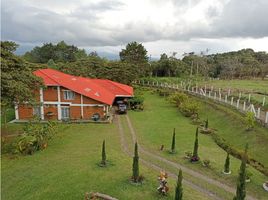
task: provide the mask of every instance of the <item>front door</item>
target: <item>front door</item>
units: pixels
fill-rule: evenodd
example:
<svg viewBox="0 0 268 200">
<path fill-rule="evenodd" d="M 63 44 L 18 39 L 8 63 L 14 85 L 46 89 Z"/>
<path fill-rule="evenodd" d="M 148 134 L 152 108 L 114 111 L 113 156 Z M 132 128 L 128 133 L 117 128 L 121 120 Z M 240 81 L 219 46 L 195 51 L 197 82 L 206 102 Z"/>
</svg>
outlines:
<svg viewBox="0 0 268 200">
<path fill-rule="evenodd" d="M 70 108 L 68 107 L 61 107 L 61 115 L 62 119 L 69 119 L 70 117 Z"/>
</svg>

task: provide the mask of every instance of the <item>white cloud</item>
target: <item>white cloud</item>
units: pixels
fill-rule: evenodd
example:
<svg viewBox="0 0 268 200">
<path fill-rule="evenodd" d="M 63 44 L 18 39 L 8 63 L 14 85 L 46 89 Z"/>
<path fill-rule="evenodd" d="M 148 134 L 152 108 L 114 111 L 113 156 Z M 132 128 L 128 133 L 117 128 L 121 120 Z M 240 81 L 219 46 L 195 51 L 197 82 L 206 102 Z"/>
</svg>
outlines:
<svg viewBox="0 0 268 200">
<path fill-rule="evenodd" d="M 268 32 L 268 1 L 264 0 L 135 0 L 45 0 L 4 0 L 2 4 L 1 31 L 3 40 L 13 40 L 22 44 L 40 44 L 46 42 L 57 42 L 63 40 L 69 43 L 85 48 L 89 47 L 95 49 L 106 49 L 106 51 L 116 51 L 131 41 L 143 42 L 148 49 L 150 54 L 155 55 L 160 52 L 183 51 L 199 51 L 210 47 L 216 51 L 232 50 L 247 45 L 252 48 L 268 50 L 268 45 L 260 47 L 263 42 L 267 42 Z"/>
</svg>

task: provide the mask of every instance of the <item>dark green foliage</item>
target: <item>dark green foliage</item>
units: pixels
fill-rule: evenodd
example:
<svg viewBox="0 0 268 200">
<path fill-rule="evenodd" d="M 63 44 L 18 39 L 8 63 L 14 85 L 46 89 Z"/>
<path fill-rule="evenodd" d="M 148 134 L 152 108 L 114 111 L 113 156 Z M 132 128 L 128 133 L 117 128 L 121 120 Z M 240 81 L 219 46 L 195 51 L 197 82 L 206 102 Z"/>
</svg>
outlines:
<svg viewBox="0 0 268 200">
<path fill-rule="evenodd" d="M 41 80 L 32 74 L 33 68 L 32 70 L 31 65 L 28 64 L 23 60 L 17 56 L 16 57 L 13 53 L 17 46 L 14 42 L 1 42 L 1 99 L 1 103 L 12 104 L 15 102 L 20 102 L 33 100 L 34 96 L 34 90 L 38 88 L 41 84 Z"/>
<path fill-rule="evenodd" d="M 86 77 L 107 79 L 115 81 L 122 83 L 129 84 L 134 80 L 138 78 L 138 70 L 137 66 L 133 65 L 134 64 L 124 62 L 116 61 L 112 61 L 108 62 L 108 61 L 97 56 L 88 56 L 87 58 L 79 60 L 75 62 L 66 63 L 62 64 L 58 64 L 59 68 L 59 70 L 69 74 Z"/>
<path fill-rule="evenodd" d="M 84 58 L 87 56 L 87 55 L 84 49 L 79 49 L 75 46 L 66 44 L 63 40 L 55 45 L 51 43 L 46 43 L 42 45 L 44 46 L 39 47 L 35 47 L 34 49 L 29 52 L 26 52 L 24 56 L 23 56 L 27 61 L 35 63 L 46 63 L 51 59 L 55 61 L 56 63 L 61 62 L 73 62 L 79 59 Z"/>
<path fill-rule="evenodd" d="M 106 155 L 105 144 L 105 140 L 103 140 L 102 149 L 102 159 L 101 164 L 105 166 L 106 164 Z"/>
<path fill-rule="evenodd" d="M 177 184 L 175 190 L 175 200 L 182 200 L 183 193 L 182 182 L 183 177 L 182 175 L 182 171 L 180 168 L 178 177 L 177 182 Z"/>
<path fill-rule="evenodd" d="M 142 96 L 138 96 L 135 94 L 136 95 L 132 98 L 128 100 L 128 104 L 131 109 L 134 110 L 142 110 L 144 109 L 143 105 L 144 99 Z"/>
<path fill-rule="evenodd" d="M 42 84 L 41 79 L 33 75 L 32 71 L 34 70 L 33 66 L 27 63 L 19 57 L 14 55 L 13 51 L 14 52 L 18 46 L 16 43 L 12 42 L 5 41 L 1 43 L 1 104 L 2 112 L 4 115 L 4 121 L 6 121 L 6 115 L 9 108 L 14 106 L 14 103 L 17 102 L 18 103 L 26 101 L 32 103 L 35 101 L 35 96 L 34 91 L 38 89 Z"/>
<path fill-rule="evenodd" d="M 121 50 L 120 54 L 119 52 L 120 60 L 123 62 L 131 64 L 136 66 L 133 68 L 137 68 L 137 74 L 140 76 L 144 76 L 147 74 L 149 74 L 150 68 L 148 61 L 147 51 L 141 43 L 138 43 L 135 41 L 127 44 L 126 48 Z"/>
<path fill-rule="evenodd" d="M 242 155 L 240 168 L 239 175 L 237 183 L 236 196 L 235 195 L 234 200 L 244 200 L 246 196 L 246 166 L 247 156 L 248 144 L 246 144 L 245 151 L 243 155 Z"/>
<path fill-rule="evenodd" d="M 175 53 L 173 53 L 173 55 L 169 57 L 165 53 L 160 56 L 160 60 L 158 61 L 151 62 L 152 70 L 151 68 L 153 76 L 164 77 L 179 76 L 183 74 L 183 73 L 187 73 L 187 69 L 188 67 L 186 63 L 175 57 Z"/>
<path fill-rule="evenodd" d="M 229 153 L 227 153 L 227 155 L 224 166 L 224 171 L 225 173 L 229 173 L 230 171 L 230 162 Z"/>
<path fill-rule="evenodd" d="M 122 50 L 119 54 L 121 61 L 124 61 L 136 64 L 147 63 L 148 61 L 147 51 L 141 43 L 138 43 L 135 41 L 127 44 L 126 49 L 122 49 Z"/>
<path fill-rule="evenodd" d="M 175 129 L 174 127 L 173 133 L 172 142 L 171 149 L 171 153 L 175 153 Z"/>
<path fill-rule="evenodd" d="M 7 144 L 9 147 L 8 146 L 8 151 L 5 151 L 5 147 L 3 148 L 5 153 L 14 153 L 12 154 L 21 153 L 27 155 L 32 154 L 36 151 L 41 150 L 46 148 L 48 144 L 48 141 L 52 139 L 53 137 L 57 132 L 57 123 L 48 121 L 49 122 L 45 124 L 35 123 L 36 124 L 29 122 L 24 128 L 24 132 L 13 140 L 11 143 Z"/>
<path fill-rule="evenodd" d="M 191 159 L 191 161 L 198 161 L 199 160 L 198 151 L 198 126 L 196 129 L 195 141 L 194 146 L 193 155 Z"/>
<path fill-rule="evenodd" d="M 132 170 L 133 171 L 132 176 L 133 183 L 134 182 L 138 182 L 139 180 L 139 162 L 138 149 L 138 145 L 136 141 L 135 146 L 133 161 Z"/>
<path fill-rule="evenodd" d="M 208 118 L 205 122 L 205 129 L 208 129 Z"/>
</svg>

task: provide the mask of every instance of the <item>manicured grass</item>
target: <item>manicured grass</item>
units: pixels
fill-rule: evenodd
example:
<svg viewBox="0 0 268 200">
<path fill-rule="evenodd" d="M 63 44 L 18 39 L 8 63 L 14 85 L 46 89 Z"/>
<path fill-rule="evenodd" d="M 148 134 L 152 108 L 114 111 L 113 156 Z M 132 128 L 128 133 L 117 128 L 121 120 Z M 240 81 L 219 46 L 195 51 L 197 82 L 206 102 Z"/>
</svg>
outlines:
<svg viewBox="0 0 268 200">
<path fill-rule="evenodd" d="M 265 80 L 259 79 L 255 79 L 241 80 L 237 79 L 231 80 L 205 80 L 204 78 L 200 78 L 196 79 L 197 78 L 192 78 L 192 83 L 197 83 L 200 87 L 201 85 L 203 86 L 207 85 L 207 87 L 212 86 L 218 88 L 232 89 L 237 90 L 251 92 L 260 92 L 268 94 L 268 79 L 263 79 Z M 181 81 L 189 80 L 189 77 L 185 78 L 177 77 L 152 77 L 150 78 L 145 79 L 147 80 L 156 81 L 169 83 L 180 84 Z"/>
<path fill-rule="evenodd" d="M 145 176 L 145 181 L 143 185 L 135 186 L 129 183 L 129 179 L 131 175 L 132 159 L 121 151 L 119 134 L 115 124 L 62 124 L 60 130 L 61 130 L 49 144 L 48 148 L 31 156 L 19 156 L 15 158 L 5 155 L 2 156 L 2 186 L 1 191 L 2 199 L 8 200 L 25 199 L 84 199 L 84 194 L 91 191 L 105 193 L 120 199 L 134 200 L 139 199 L 153 200 L 158 199 L 174 199 L 174 192 L 175 180 L 171 178 L 168 179 L 169 182 L 170 192 L 167 197 L 160 197 L 155 189 L 158 187 L 157 177 L 160 173 L 140 164 L 140 173 Z M 184 185 L 184 195 L 185 199 L 194 200 L 196 199 L 205 200 L 208 198 Z M 100 162 L 101 156 L 102 139 L 106 139 L 106 148 L 107 158 L 110 164 L 107 168 L 102 168 L 97 165 Z"/>
<path fill-rule="evenodd" d="M 172 105 L 164 98 L 150 92 L 144 92 L 145 102 L 145 110 L 142 112 L 129 112 L 129 114 L 137 133 L 139 137 L 139 141 L 153 152 L 157 153 L 169 159 L 183 164 L 193 169 L 197 170 L 214 178 L 225 182 L 235 187 L 238 171 L 240 164 L 240 160 L 231 157 L 231 169 L 233 173 L 229 176 L 225 176 L 221 173 L 223 169 L 226 154 L 222 149 L 217 146 L 209 135 L 199 134 L 199 153 L 201 160 L 205 159 L 209 159 L 212 165 L 211 169 L 208 169 L 199 164 L 194 165 L 183 159 L 185 151 L 193 151 L 194 138 L 196 126 L 191 123 L 190 119 L 186 118 Z M 209 118 L 209 126 L 218 129 L 218 133 L 222 135 L 225 139 L 238 148 L 242 149 L 247 141 L 251 147 L 248 153 L 267 165 L 267 156 L 264 152 L 268 152 L 268 148 L 267 129 L 259 128 L 258 126 L 254 132 L 246 132 L 241 120 L 230 113 L 222 112 L 222 110 L 215 109 L 207 104 L 202 104 L 200 115 L 202 119 Z M 248 168 L 253 174 L 251 183 L 247 184 L 247 188 L 250 193 L 260 199 L 264 199 L 268 197 L 262 188 L 262 183 L 268 178 L 263 175 L 251 167 Z M 176 128 L 176 142 L 177 154 L 173 155 L 168 153 L 169 149 L 170 151 L 173 128 Z M 162 144 L 166 147 L 164 152 L 160 152 L 159 149 Z"/>
</svg>

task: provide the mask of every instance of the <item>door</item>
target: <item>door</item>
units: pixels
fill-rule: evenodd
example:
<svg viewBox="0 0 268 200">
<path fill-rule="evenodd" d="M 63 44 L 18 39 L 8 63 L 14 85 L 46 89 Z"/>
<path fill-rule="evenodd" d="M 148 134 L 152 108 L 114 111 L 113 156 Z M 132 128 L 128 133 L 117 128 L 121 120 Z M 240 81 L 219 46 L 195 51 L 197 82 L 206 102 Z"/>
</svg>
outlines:
<svg viewBox="0 0 268 200">
<path fill-rule="evenodd" d="M 68 107 L 61 107 L 61 115 L 62 119 L 69 119 L 70 117 L 70 108 Z"/>
</svg>

